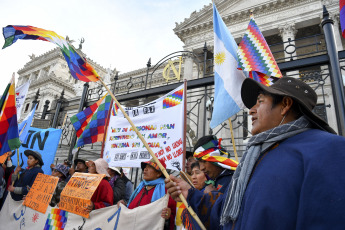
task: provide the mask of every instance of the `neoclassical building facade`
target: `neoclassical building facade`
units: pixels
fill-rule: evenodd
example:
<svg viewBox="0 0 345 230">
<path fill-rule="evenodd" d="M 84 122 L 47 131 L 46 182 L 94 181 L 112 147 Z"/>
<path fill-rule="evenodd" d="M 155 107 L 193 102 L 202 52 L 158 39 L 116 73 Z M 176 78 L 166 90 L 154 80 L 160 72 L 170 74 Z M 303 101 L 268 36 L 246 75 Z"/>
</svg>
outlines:
<svg viewBox="0 0 345 230">
<path fill-rule="evenodd" d="M 266 39 L 278 64 L 297 60 L 327 53 L 323 30 L 321 26 L 323 8 L 325 4 L 334 22 L 334 32 L 337 50 L 342 51 L 345 44 L 340 32 L 339 17 L 339 1 L 330 0 L 215 0 L 216 7 L 237 43 L 241 41 L 250 20 L 249 16 L 251 12 L 254 14 L 255 20 Z M 115 70 L 108 69 L 87 58 L 89 62 L 101 76 L 105 76 L 106 83 L 112 86 L 115 94 L 124 97 L 129 93 L 161 87 L 186 80 L 191 81 L 213 76 L 213 24 L 212 3 L 191 13 L 189 17 L 177 23 L 173 30 L 176 35 L 184 44 L 182 52 L 178 52 L 156 65 L 148 63 L 146 67 L 117 75 Z M 57 100 L 64 89 L 64 97 L 67 101 L 65 106 L 68 117 L 77 113 L 78 106 L 83 88 L 83 82 L 77 82 L 70 74 L 65 60 L 59 49 L 54 49 L 37 57 L 31 55 L 31 61 L 18 71 L 19 77 L 18 86 L 30 80 L 31 84 L 22 114 L 23 118 L 28 112 L 39 88 L 39 105 L 37 110 L 38 114 L 42 113 L 45 100 L 50 100 L 50 109 L 53 110 Z M 231 141 L 228 121 L 213 130 L 208 127 L 212 112 L 214 85 L 206 85 L 200 88 L 196 87 L 188 91 L 187 120 L 187 147 L 191 148 L 199 137 L 212 133 L 224 138 L 226 147 L 233 151 Z M 317 112 L 329 122 L 332 128 L 337 129 L 337 121 L 334 109 L 334 101 L 330 81 L 328 65 L 282 71 L 283 75 L 301 78 L 311 83 L 319 96 Z M 247 111 L 245 110 L 239 113 L 238 117 L 232 118 L 234 128 L 235 142 L 241 152 L 244 147 L 251 129 Z M 122 101 L 125 106 L 134 106 L 143 104 L 160 96 L 161 95 L 145 96 Z M 95 101 L 100 95 L 106 92 L 93 83 L 89 87 L 89 102 Z M 91 157 L 99 154 L 100 144 L 95 144 L 92 148 L 84 147 L 84 153 Z M 180 72 L 179 78 L 167 79 L 168 71 L 173 76 L 172 65 Z M 58 157 L 62 160 L 68 153 L 66 145 L 64 150 L 59 151 Z M 91 95 L 97 93 L 98 97 Z M 162 53 L 162 57 L 168 55 Z"/>
</svg>

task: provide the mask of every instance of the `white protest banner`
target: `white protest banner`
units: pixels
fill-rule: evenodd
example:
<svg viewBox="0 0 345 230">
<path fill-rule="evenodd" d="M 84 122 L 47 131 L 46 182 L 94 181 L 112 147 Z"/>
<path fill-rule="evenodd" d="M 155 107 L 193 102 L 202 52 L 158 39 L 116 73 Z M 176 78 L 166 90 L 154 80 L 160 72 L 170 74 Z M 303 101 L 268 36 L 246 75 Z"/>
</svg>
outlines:
<svg viewBox="0 0 345 230">
<path fill-rule="evenodd" d="M 15 201 L 12 199 L 9 193 L 0 213 L 0 221 L 1 225 L 0 229 L 5 229 L 9 230 L 13 229 L 24 230 L 32 230 L 43 229 L 49 212 L 51 208 L 49 205 L 47 212 L 44 214 L 27 207 L 23 205 L 23 201 Z"/>
<path fill-rule="evenodd" d="M 17 116 L 17 120 L 20 120 L 21 113 L 22 107 L 23 109 L 25 99 L 30 85 L 30 81 L 29 81 L 24 84 L 16 88 L 16 100 Z"/>
<path fill-rule="evenodd" d="M 35 230 L 40 229 L 48 230 L 52 229 L 67 230 L 83 229 L 108 230 L 120 230 L 124 229 L 129 230 L 163 230 L 164 222 L 165 220 L 160 216 L 163 208 L 167 207 L 169 196 L 166 195 L 158 200 L 147 205 L 142 206 L 133 209 L 129 209 L 121 204 L 120 209 L 118 209 L 116 205 L 92 211 L 90 215 L 89 219 L 60 209 L 49 206 L 45 214 L 40 213 L 23 205 L 21 201 L 14 201 L 9 194 L 0 213 L 1 229 Z"/>
<path fill-rule="evenodd" d="M 180 171 L 182 170 L 184 133 L 184 119 L 185 115 L 184 106 L 184 85 L 181 86 L 158 99 L 147 104 L 136 107 L 124 107 L 124 109 L 157 157 L 165 161 L 167 168 Z M 116 113 L 113 105 L 109 121 L 104 147 L 103 158 L 113 167 L 140 167 L 140 162 L 150 160 L 151 156 L 126 119 L 119 109 Z"/>
<path fill-rule="evenodd" d="M 170 196 L 166 195 L 158 200 L 152 203 L 132 209 L 129 209 L 121 204 L 120 209 L 118 209 L 116 205 L 92 211 L 88 219 L 72 213 L 68 213 L 68 218 L 64 230 L 84 229 L 111 230 L 148 230 L 146 229 L 155 230 L 163 230 L 165 220 L 161 217 L 161 213 L 163 208 L 167 207 L 169 197 Z"/>
</svg>

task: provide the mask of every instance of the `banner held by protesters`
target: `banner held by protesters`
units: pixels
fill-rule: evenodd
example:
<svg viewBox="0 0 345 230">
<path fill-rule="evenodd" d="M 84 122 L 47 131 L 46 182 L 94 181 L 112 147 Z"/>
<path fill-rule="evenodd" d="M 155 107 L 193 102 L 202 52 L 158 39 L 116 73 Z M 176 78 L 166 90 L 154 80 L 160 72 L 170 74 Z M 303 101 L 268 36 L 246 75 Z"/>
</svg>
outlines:
<svg viewBox="0 0 345 230">
<path fill-rule="evenodd" d="M 127 114 L 132 120 L 158 158 L 163 160 L 169 169 L 181 171 L 183 162 L 184 124 L 184 86 L 182 85 L 160 98 L 147 104 L 136 107 L 130 107 L 124 108 Z M 141 162 L 150 160 L 151 156 L 132 128 L 129 125 L 127 120 L 120 110 L 117 114 L 113 113 L 110 117 L 103 154 L 103 158 L 108 162 L 110 166 L 117 167 L 140 167 Z"/>
</svg>

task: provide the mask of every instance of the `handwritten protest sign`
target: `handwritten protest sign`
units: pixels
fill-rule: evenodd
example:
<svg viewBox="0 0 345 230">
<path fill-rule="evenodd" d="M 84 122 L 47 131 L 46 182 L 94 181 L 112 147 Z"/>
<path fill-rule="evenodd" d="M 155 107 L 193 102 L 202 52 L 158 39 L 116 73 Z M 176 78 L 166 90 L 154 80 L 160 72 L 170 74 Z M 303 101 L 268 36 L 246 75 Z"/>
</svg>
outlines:
<svg viewBox="0 0 345 230">
<path fill-rule="evenodd" d="M 61 194 L 59 208 L 66 211 L 71 212 L 84 217 L 89 218 L 89 212 L 87 212 L 86 207 L 91 204 L 91 199 L 93 194 L 97 188 L 99 184 L 105 175 L 103 174 L 74 173 L 64 189 Z"/>
<path fill-rule="evenodd" d="M 146 141 L 158 159 L 162 159 L 166 164 L 168 169 L 182 171 L 184 133 L 184 88 L 182 84 L 181 86 L 158 99 L 147 104 L 136 107 L 125 107 L 124 109 Z M 119 109 L 117 115 L 112 107 L 112 112 L 109 121 L 103 155 L 103 158 L 108 162 L 109 166 L 118 167 L 140 167 L 140 162 L 150 160 L 151 156 L 126 119 Z"/>
<path fill-rule="evenodd" d="M 25 199 L 23 205 L 24 205 L 42 213 L 45 214 L 54 192 L 58 182 L 59 178 L 39 173 L 36 178 Z"/>
</svg>

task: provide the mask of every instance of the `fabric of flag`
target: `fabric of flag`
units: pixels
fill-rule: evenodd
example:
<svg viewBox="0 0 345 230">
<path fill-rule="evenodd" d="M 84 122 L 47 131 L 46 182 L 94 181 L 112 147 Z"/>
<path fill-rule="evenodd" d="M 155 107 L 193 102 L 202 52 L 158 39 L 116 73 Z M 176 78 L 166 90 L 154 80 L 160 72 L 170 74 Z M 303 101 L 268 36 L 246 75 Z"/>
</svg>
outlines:
<svg viewBox="0 0 345 230">
<path fill-rule="evenodd" d="M 339 0 L 339 6 L 340 13 L 339 15 L 341 27 L 342 35 L 345 39 L 345 6 L 344 8 L 345 4 L 345 0 Z"/>
<path fill-rule="evenodd" d="M 88 123 L 83 132 L 80 136 L 77 142 L 75 147 L 79 147 L 84 145 L 103 141 L 103 136 L 104 138 L 106 119 L 110 108 L 111 100 L 111 96 L 107 95 L 98 107 L 96 111 L 93 114 L 91 119 Z"/>
<path fill-rule="evenodd" d="M 241 89 L 242 83 L 245 78 L 245 75 L 242 70 L 237 69 L 238 64 L 237 61 L 237 50 L 238 48 L 236 43 L 230 32 L 223 21 L 217 10 L 215 5 L 213 3 L 213 15 L 214 37 L 214 73 L 215 83 L 214 104 L 212 118 L 210 125 L 212 129 L 214 128 L 232 116 L 245 107 L 241 98 Z"/>
<path fill-rule="evenodd" d="M 81 137 L 80 136 L 84 131 L 86 127 L 90 121 L 94 113 L 98 108 L 99 106 L 107 95 L 106 93 L 102 98 L 95 103 L 90 106 L 84 110 L 75 115 L 70 118 L 70 120 L 76 131 L 76 133 L 77 137 Z"/>
<path fill-rule="evenodd" d="M 62 230 L 65 228 L 68 218 L 68 212 L 57 208 L 52 208 L 50 213 L 49 213 L 45 223 L 44 230 Z"/>
<path fill-rule="evenodd" d="M 163 109 L 169 108 L 178 105 L 182 102 L 183 98 L 183 89 L 182 89 L 180 90 L 179 90 L 170 95 L 166 96 L 165 100 L 164 98 L 163 101 Z"/>
<path fill-rule="evenodd" d="M 16 100 L 17 116 L 17 120 L 20 120 L 22 108 L 24 107 L 24 104 L 27 94 L 31 81 L 30 80 L 16 88 Z"/>
<path fill-rule="evenodd" d="M 212 140 L 196 149 L 193 156 L 197 159 L 200 159 L 206 161 L 211 162 L 223 168 L 227 169 L 236 170 L 238 163 L 237 161 L 230 159 L 230 156 L 221 145 L 221 139 L 217 140 Z"/>
<path fill-rule="evenodd" d="M 54 32 L 31 26 L 15 26 L 9 25 L 3 28 L 3 34 L 5 42 L 3 49 L 13 44 L 19 39 L 30 40 L 39 40 L 51 42 L 57 45 L 61 50 L 66 60 L 70 70 L 71 75 L 76 79 L 86 82 L 94 82 L 99 80 L 99 76 L 93 67 L 87 63 L 85 59 L 79 55 L 76 51 L 65 39 Z"/>
<path fill-rule="evenodd" d="M 0 103 L 0 107 L 1 111 L 0 116 L 0 156 L 9 151 L 19 148 L 21 144 L 19 137 L 18 127 L 17 120 L 16 103 L 15 94 L 15 79 L 13 75 L 11 82 L 7 87 L 4 93 Z"/>
<path fill-rule="evenodd" d="M 248 27 L 244 36 L 238 48 L 237 55 L 238 53 L 238 67 L 245 71 L 251 71 L 248 76 L 263 84 L 268 86 L 273 84 L 274 79 L 273 77 L 281 79 L 282 75 L 278 66 L 263 35 L 261 33 L 253 17 L 251 17 Z"/>
<path fill-rule="evenodd" d="M 37 107 L 37 103 L 34 108 L 32 110 L 27 116 L 18 126 L 19 134 L 20 134 L 19 138 L 22 144 L 23 143 L 24 143 L 30 127 Z"/>
<path fill-rule="evenodd" d="M 112 110 L 111 113 L 112 111 L 112 116 L 117 116 L 119 107 L 118 107 L 116 103 L 114 101 L 113 107 L 112 105 Z"/>
</svg>

